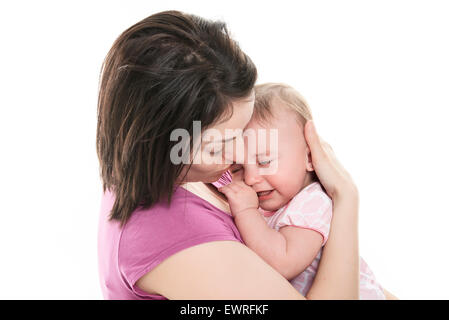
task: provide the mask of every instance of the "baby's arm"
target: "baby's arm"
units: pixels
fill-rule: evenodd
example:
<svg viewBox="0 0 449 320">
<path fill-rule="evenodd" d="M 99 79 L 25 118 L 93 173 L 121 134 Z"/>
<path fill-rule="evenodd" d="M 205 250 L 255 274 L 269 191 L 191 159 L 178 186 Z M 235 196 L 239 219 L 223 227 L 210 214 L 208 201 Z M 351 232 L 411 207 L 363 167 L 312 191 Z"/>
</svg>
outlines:
<svg viewBox="0 0 449 320">
<path fill-rule="evenodd" d="M 279 229 L 279 232 L 269 227 L 261 215 L 256 209 L 235 216 L 235 222 L 239 230 L 246 245 L 254 251 L 276 270 L 288 280 L 292 279 L 301 273 L 311 264 L 318 253 L 321 247 L 323 240 L 322 236 L 317 232 L 312 230 L 291 226 L 286 226 Z"/>
<path fill-rule="evenodd" d="M 323 241 L 321 234 L 312 230 L 291 226 L 286 226 L 279 229 L 279 232 L 269 227 L 260 213 L 257 209 L 259 205 L 256 192 L 242 181 L 237 181 L 218 189 L 226 195 L 237 227 L 246 245 L 255 252 L 276 270 L 287 279 L 292 279 L 303 271 L 311 264 L 321 248 Z"/>
</svg>

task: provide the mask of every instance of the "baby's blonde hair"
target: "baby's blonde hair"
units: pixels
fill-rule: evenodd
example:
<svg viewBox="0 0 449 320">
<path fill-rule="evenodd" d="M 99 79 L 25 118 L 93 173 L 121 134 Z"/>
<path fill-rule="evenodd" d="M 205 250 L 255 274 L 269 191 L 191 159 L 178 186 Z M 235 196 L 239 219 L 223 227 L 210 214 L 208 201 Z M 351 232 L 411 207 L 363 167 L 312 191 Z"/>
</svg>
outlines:
<svg viewBox="0 0 449 320">
<path fill-rule="evenodd" d="M 281 102 L 283 106 L 292 111 L 296 114 L 299 122 L 304 126 L 307 120 L 312 120 L 312 115 L 309 107 L 303 96 L 291 86 L 281 83 L 263 83 L 255 86 L 255 103 L 254 107 L 253 118 L 258 121 L 269 122 L 273 117 L 273 109 L 274 105 L 273 101 L 277 99 Z"/>
<path fill-rule="evenodd" d="M 299 123 L 302 124 L 302 128 L 304 128 L 305 124 L 308 120 L 312 120 L 312 113 L 306 101 L 302 95 L 291 86 L 281 83 L 263 83 L 255 86 L 255 103 L 252 118 L 257 121 L 269 123 L 274 116 L 273 112 L 274 102 L 276 99 L 281 102 L 282 107 L 286 108 L 295 114 Z M 310 174 L 311 180 L 319 182 L 316 172 L 312 171 Z"/>
</svg>

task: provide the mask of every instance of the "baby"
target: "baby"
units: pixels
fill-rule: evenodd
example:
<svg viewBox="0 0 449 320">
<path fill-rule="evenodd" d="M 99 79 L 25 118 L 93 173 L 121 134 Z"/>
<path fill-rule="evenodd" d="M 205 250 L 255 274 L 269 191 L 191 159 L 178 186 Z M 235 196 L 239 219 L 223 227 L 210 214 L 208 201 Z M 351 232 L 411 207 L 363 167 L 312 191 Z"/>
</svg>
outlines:
<svg viewBox="0 0 449 320">
<path fill-rule="evenodd" d="M 292 88 L 283 84 L 268 83 L 256 86 L 256 99 L 253 116 L 245 131 L 246 160 L 243 169 L 233 175 L 232 182 L 229 172 L 214 184 L 226 195 L 236 224 L 246 245 L 286 278 L 302 294 L 306 296 L 311 286 L 317 271 L 322 249 L 328 238 L 332 214 L 332 201 L 322 187 L 313 169 L 310 152 L 303 134 L 306 121 L 312 119 L 310 109 L 301 95 Z M 365 261 L 360 258 L 360 299 L 385 299 L 384 293 Z M 272 135 L 273 129 L 277 132 L 277 137 Z M 257 133 L 252 135 L 246 133 Z"/>
</svg>

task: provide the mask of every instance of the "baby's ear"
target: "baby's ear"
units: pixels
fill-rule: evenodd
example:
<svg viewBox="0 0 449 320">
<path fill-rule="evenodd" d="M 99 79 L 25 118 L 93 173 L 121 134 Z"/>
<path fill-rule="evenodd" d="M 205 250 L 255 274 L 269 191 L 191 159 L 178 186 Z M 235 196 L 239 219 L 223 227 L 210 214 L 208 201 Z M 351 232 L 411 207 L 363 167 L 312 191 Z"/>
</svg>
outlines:
<svg viewBox="0 0 449 320">
<path fill-rule="evenodd" d="M 311 172 L 314 171 L 313 165 L 312 162 L 311 153 L 309 148 L 307 145 L 306 150 L 306 170 Z"/>
</svg>

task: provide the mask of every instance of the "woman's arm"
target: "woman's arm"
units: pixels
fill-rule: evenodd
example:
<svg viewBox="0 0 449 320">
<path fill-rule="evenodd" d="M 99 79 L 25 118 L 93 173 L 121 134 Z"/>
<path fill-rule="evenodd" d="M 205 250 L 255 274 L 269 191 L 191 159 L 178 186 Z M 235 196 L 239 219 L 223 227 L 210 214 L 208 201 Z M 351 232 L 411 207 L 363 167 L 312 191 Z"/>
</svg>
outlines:
<svg viewBox="0 0 449 320">
<path fill-rule="evenodd" d="M 290 283 L 247 247 L 236 241 L 214 241 L 191 247 L 175 254 L 165 260 L 154 269 L 138 280 L 137 285 L 146 292 L 159 294 L 171 299 L 271 299 L 304 299 Z"/>
<path fill-rule="evenodd" d="M 319 137 L 312 121 L 307 121 L 304 130 L 306 140 L 311 152 L 313 167 L 320 181 L 333 201 L 333 216 L 328 241 L 324 247 L 317 274 L 313 284 L 308 294 L 308 298 L 315 299 L 359 299 L 359 261 L 358 238 L 358 210 L 359 200 L 358 191 L 349 174 L 343 167 L 336 158 L 331 147 Z"/>
<path fill-rule="evenodd" d="M 345 197 L 333 199 L 334 205 L 334 215 L 332 219 L 331 227 L 328 240 L 323 250 L 319 268 L 312 287 L 308 293 L 308 297 L 312 299 L 318 298 L 321 299 L 359 299 L 359 262 L 358 239 L 358 197 L 354 195 L 352 199 L 347 195 L 351 193 L 349 189 Z"/>
<path fill-rule="evenodd" d="M 399 300 L 399 298 L 398 298 L 391 293 L 385 289 L 383 287 L 383 291 L 385 295 L 387 300 Z"/>
</svg>

